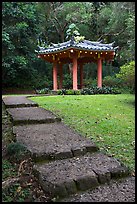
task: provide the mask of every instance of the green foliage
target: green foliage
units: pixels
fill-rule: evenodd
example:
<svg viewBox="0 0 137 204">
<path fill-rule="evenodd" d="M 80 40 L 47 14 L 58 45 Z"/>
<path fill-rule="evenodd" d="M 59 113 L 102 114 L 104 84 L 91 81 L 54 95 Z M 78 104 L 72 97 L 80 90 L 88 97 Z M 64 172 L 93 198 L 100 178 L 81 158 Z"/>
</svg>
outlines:
<svg viewBox="0 0 137 204">
<path fill-rule="evenodd" d="M 52 81 L 45 75 L 46 76 L 42 76 L 42 74 L 40 74 L 36 77 L 38 78 L 34 80 L 34 87 L 36 91 L 39 90 L 45 89 L 45 87 L 48 89 L 52 89 Z"/>
<path fill-rule="evenodd" d="M 70 90 L 66 90 L 65 96 L 66 95 L 74 95 L 74 93 L 75 91 L 71 89 Z"/>
<path fill-rule="evenodd" d="M 63 81 L 63 85 L 65 89 L 68 89 L 72 87 L 72 76 L 69 74 L 68 73 L 64 74 L 64 75 L 63 79 L 64 77 Z"/>
<path fill-rule="evenodd" d="M 103 77 L 114 75 L 118 72 L 120 66 L 122 66 L 126 63 L 135 60 L 135 2 L 56 2 L 2 2 L 2 79 L 3 87 L 13 87 L 41 89 L 45 87 L 52 88 L 52 69 L 51 64 L 47 63 L 43 60 L 37 58 L 35 51 L 37 44 L 37 39 L 40 46 L 48 47 L 52 42 L 54 43 L 65 42 L 66 36 L 70 37 L 74 35 L 76 42 L 82 41 L 84 38 L 92 41 L 103 40 L 104 43 L 109 43 L 115 41 L 115 45 L 120 47 L 116 53 L 114 65 L 103 67 Z M 84 66 L 85 75 L 85 80 L 94 79 L 97 75 L 96 64 L 92 64 L 92 69 L 90 69 L 88 64 Z M 63 84 L 66 89 L 72 88 L 72 82 L 68 79 L 71 77 L 64 77 Z M 64 75 L 68 73 L 65 70 Z"/>
<path fill-rule="evenodd" d="M 112 2 L 108 5 L 103 5 L 98 14 L 97 22 L 98 26 L 99 39 L 101 39 L 105 42 L 107 43 L 115 41 L 115 44 L 119 46 L 120 48 L 116 57 L 117 62 L 121 65 L 122 65 L 126 62 L 128 62 L 135 59 L 135 8 L 135 2 Z"/>
<path fill-rule="evenodd" d="M 10 143 L 7 147 L 7 154 L 12 160 L 15 159 L 16 161 L 20 161 L 23 157 L 27 156 L 29 152 L 27 151 L 26 147 L 18 142 L 14 142 Z"/>
<path fill-rule="evenodd" d="M 34 174 L 33 173 L 33 162 L 31 159 L 30 155 L 26 155 L 25 150 L 20 144 L 18 147 L 15 147 L 15 143 L 11 148 L 11 144 L 8 148 L 10 149 L 9 154 L 12 152 L 11 156 L 6 154 L 5 150 L 7 149 L 8 144 L 12 142 L 14 138 L 14 142 L 15 140 L 15 134 L 13 139 L 12 137 L 13 127 L 11 123 L 9 116 L 7 114 L 3 102 L 2 105 L 2 183 L 2 189 L 1 198 L 2 202 L 28 202 L 26 203 L 32 202 L 43 201 L 42 194 L 44 197 L 44 193 L 41 189 Z M 15 151 L 19 152 L 21 148 L 22 150 L 15 158 Z M 45 195 L 46 201 L 47 199 L 47 195 Z M 24 154 L 25 153 L 26 157 Z"/>
<path fill-rule="evenodd" d="M 13 142 L 15 143 L 10 143 L 7 148 L 7 153 L 10 155 L 17 154 L 23 151 L 23 153 L 26 149 L 27 148 L 23 145 L 17 142 Z"/>
<path fill-rule="evenodd" d="M 15 183 L 15 184 L 11 186 L 11 187 L 7 189 L 2 192 L 2 198 L 3 202 L 25 202 L 25 198 L 26 200 L 30 195 L 30 191 L 29 187 L 22 189 L 19 183 Z M 33 202 L 33 199 L 32 200 Z"/>
<path fill-rule="evenodd" d="M 66 32 L 66 39 L 69 39 L 67 38 L 72 39 L 70 38 L 74 37 L 74 40 L 78 43 L 84 40 L 85 38 L 85 36 L 80 36 L 79 30 L 77 26 L 73 23 L 69 25 L 69 27 Z"/>
<path fill-rule="evenodd" d="M 57 94 L 60 95 L 66 95 L 66 89 L 61 89 L 63 90 L 57 90 Z"/>
<path fill-rule="evenodd" d="M 38 94 L 46 94 L 50 93 L 50 92 L 49 88 L 42 88 L 44 89 L 36 90 L 37 95 Z"/>
<path fill-rule="evenodd" d="M 81 91 L 79 90 L 66 90 L 66 95 L 80 95 L 81 93 Z"/>
<path fill-rule="evenodd" d="M 103 82 L 103 86 L 114 87 L 121 87 L 123 84 L 123 80 L 120 79 L 115 77 L 116 76 L 106 76 L 105 78 L 104 76 Z"/>
<path fill-rule="evenodd" d="M 83 24 L 88 22 L 91 18 L 92 14 L 93 15 L 92 11 L 93 13 L 93 3 L 89 2 L 65 2 L 64 5 L 64 9 L 67 9 L 66 21 L 75 23 L 79 24 L 79 25 L 83 23 Z"/>
<path fill-rule="evenodd" d="M 128 53 L 130 52 L 130 54 L 128 54 L 128 60 L 128 61 L 133 60 L 134 60 L 135 56 L 135 13 L 130 13 L 128 18 L 126 19 L 127 31 L 129 36 L 128 37 L 127 46 L 128 44 Z"/>
<path fill-rule="evenodd" d="M 95 84 L 93 84 L 93 80 L 92 78 L 87 78 L 89 79 L 84 79 L 84 87 L 87 88 L 91 87 L 93 85 L 93 86 L 97 84 L 97 80 L 95 80 Z"/>
<path fill-rule="evenodd" d="M 36 57 L 35 58 L 34 50 L 36 45 L 35 40 L 38 33 L 38 28 L 36 31 L 36 23 L 38 23 L 38 17 L 36 11 L 36 4 L 32 2 L 33 3 L 15 2 L 3 2 L 2 5 L 2 14 L 3 18 L 2 27 L 2 68 L 3 69 L 2 74 L 3 86 L 11 87 L 21 87 L 21 88 L 25 87 L 32 86 L 33 81 L 37 75 L 37 71 L 38 70 L 33 67 L 33 61 Z"/>
<path fill-rule="evenodd" d="M 77 36 L 74 38 L 77 43 L 81 42 L 86 38 L 83 36 Z"/>
<path fill-rule="evenodd" d="M 66 35 L 67 33 L 66 39 L 71 38 L 74 36 L 79 36 L 80 34 L 78 30 L 78 28 L 73 22 L 71 25 L 70 23 L 68 30 L 67 28 Z"/>
<path fill-rule="evenodd" d="M 82 26 L 83 27 L 85 28 L 85 23 L 86 24 L 88 24 L 88 27 L 86 27 L 88 29 L 90 25 L 91 17 L 93 14 L 93 4 L 90 2 L 42 2 L 38 4 L 38 10 L 42 25 L 44 25 L 40 28 L 42 35 L 43 33 L 44 38 L 47 38 L 47 41 L 56 42 L 56 43 L 62 41 L 63 43 L 66 38 L 66 32 L 68 25 L 75 24 L 78 28 Z M 85 35 L 85 31 L 88 36 L 90 36 L 88 30 L 82 30 L 82 27 L 81 29 L 82 33 L 80 34 Z M 78 34 L 77 29 L 75 34 Z"/>
<path fill-rule="evenodd" d="M 2 161 L 2 177 L 3 181 L 4 179 L 12 176 L 16 176 L 17 174 L 15 171 L 13 164 L 11 164 L 8 160 L 4 159 Z"/>
<path fill-rule="evenodd" d="M 97 87 L 93 87 L 89 88 L 84 88 L 81 90 L 81 94 L 83 95 L 87 95 L 102 94 L 120 94 L 121 93 L 118 88 L 106 87 L 101 87 L 103 88 Z"/>
<path fill-rule="evenodd" d="M 80 90 L 76 90 L 68 89 L 70 90 L 63 89 L 62 90 L 58 90 L 57 93 L 59 95 L 80 95 L 81 93 L 81 91 Z"/>
<path fill-rule="evenodd" d="M 88 95 L 103 94 L 119 94 L 121 93 L 119 89 L 115 87 L 116 88 L 112 87 L 101 87 L 103 88 L 96 87 L 92 87 L 90 88 L 84 88 L 80 90 L 71 90 L 73 89 L 65 90 L 67 89 L 58 90 L 57 93 L 59 95 Z"/>
<path fill-rule="evenodd" d="M 135 61 L 131 61 L 131 62 L 124 65 L 120 67 L 120 72 L 116 75 L 118 79 L 122 79 L 123 80 L 125 85 L 126 85 L 133 90 L 135 90 Z"/>
</svg>

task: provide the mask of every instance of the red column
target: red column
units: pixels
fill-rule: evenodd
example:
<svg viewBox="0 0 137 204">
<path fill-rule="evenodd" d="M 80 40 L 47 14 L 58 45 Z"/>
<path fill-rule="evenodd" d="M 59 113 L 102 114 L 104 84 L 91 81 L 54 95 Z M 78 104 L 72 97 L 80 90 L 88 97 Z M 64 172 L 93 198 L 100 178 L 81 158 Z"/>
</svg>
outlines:
<svg viewBox="0 0 137 204">
<path fill-rule="evenodd" d="M 62 64 L 59 64 L 59 71 L 60 79 L 59 84 L 59 88 L 62 89 L 63 76 Z"/>
<path fill-rule="evenodd" d="M 102 86 L 102 62 L 101 58 L 98 58 L 97 67 L 97 86 L 101 88 Z"/>
<path fill-rule="evenodd" d="M 53 64 L 53 90 L 56 91 L 57 89 L 57 63 L 55 61 Z"/>
<path fill-rule="evenodd" d="M 77 86 L 77 56 L 75 55 L 73 55 L 73 90 L 77 90 L 78 89 Z"/>
<path fill-rule="evenodd" d="M 80 87 L 82 90 L 83 86 L 83 64 L 80 64 Z"/>
</svg>

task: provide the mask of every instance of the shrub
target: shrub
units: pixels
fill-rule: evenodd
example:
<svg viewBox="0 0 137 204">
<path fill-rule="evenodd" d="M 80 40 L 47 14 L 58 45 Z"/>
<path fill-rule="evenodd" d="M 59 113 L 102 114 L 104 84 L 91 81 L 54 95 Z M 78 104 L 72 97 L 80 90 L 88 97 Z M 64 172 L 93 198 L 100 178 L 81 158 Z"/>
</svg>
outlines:
<svg viewBox="0 0 137 204">
<path fill-rule="evenodd" d="M 119 94 L 121 93 L 119 88 L 113 87 L 104 87 L 100 88 L 96 86 L 89 88 L 84 88 L 80 90 L 71 90 L 73 89 L 65 90 L 66 89 L 58 90 L 57 93 L 59 95 L 87 95 L 102 94 Z"/>
<path fill-rule="evenodd" d="M 121 87 L 123 84 L 123 80 L 115 77 L 116 76 L 106 76 L 105 78 L 104 76 L 103 83 L 104 86 L 113 87 Z"/>
<path fill-rule="evenodd" d="M 81 90 L 81 94 L 84 95 L 90 95 L 94 94 L 92 89 L 90 88 L 84 88 Z"/>
<path fill-rule="evenodd" d="M 81 95 L 81 91 L 79 90 L 74 90 L 74 95 Z"/>
<path fill-rule="evenodd" d="M 16 161 L 20 161 L 23 157 L 28 156 L 29 153 L 25 146 L 21 144 L 18 142 L 14 142 L 10 143 L 7 147 L 7 154 L 11 159 L 15 159 Z"/>
<path fill-rule="evenodd" d="M 84 87 L 89 88 L 87 87 L 91 86 L 92 82 L 92 79 L 84 79 Z"/>
<path fill-rule="evenodd" d="M 66 95 L 74 95 L 74 90 L 70 89 L 68 90 L 66 90 Z"/>
<path fill-rule="evenodd" d="M 58 90 L 57 93 L 59 95 L 80 95 L 81 93 L 81 91 L 79 90 L 67 89 L 69 90 L 63 89 L 62 90 Z"/>
<path fill-rule="evenodd" d="M 67 89 L 72 88 L 72 78 L 70 74 L 66 73 L 65 75 L 64 73 L 63 86 L 66 90 Z"/>
<path fill-rule="evenodd" d="M 134 91 L 135 89 L 135 61 L 131 61 L 131 62 L 120 67 L 120 72 L 115 76 L 119 79 L 122 79 L 124 81 L 125 85 L 126 85 Z"/>
<path fill-rule="evenodd" d="M 83 95 L 87 95 L 102 94 L 120 94 L 121 93 L 119 89 L 118 88 L 106 87 L 98 88 L 100 87 L 93 87 L 89 88 L 84 88 L 81 90 L 81 94 Z"/>
<path fill-rule="evenodd" d="M 60 95 L 66 95 L 66 90 L 64 89 L 60 90 L 57 90 L 57 94 Z"/>
<path fill-rule="evenodd" d="M 37 95 L 38 94 L 48 94 L 50 92 L 49 88 L 42 88 L 44 89 L 36 90 Z"/>
</svg>

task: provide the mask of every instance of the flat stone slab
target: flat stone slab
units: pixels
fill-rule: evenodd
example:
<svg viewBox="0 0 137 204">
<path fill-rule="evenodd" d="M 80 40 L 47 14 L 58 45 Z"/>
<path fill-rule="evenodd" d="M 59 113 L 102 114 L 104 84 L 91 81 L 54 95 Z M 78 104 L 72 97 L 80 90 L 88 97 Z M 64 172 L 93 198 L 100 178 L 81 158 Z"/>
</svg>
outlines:
<svg viewBox="0 0 137 204">
<path fill-rule="evenodd" d="M 124 178 L 117 180 L 112 180 L 108 183 L 101 185 L 92 190 L 89 190 L 85 192 L 75 194 L 70 196 L 70 197 L 59 200 L 59 202 L 98 202 L 135 202 L 135 177 L 126 177 L 128 178 Z"/>
<path fill-rule="evenodd" d="M 86 138 L 85 138 L 70 128 L 61 122 L 54 122 L 56 123 L 42 124 L 30 125 L 14 126 L 13 129 L 13 133 L 17 135 L 16 136 L 17 141 L 25 145 L 31 153 L 33 158 L 37 160 L 43 160 L 60 159 L 69 158 L 74 156 L 86 154 L 84 153 L 89 152 L 94 152 L 98 150 L 98 148 L 90 139 Z"/>
<path fill-rule="evenodd" d="M 100 153 L 91 153 L 93 154 L 88 153 L 87 155 L 62 160 L 58 160 L 45 164 L 35 164 L 34 167 L 34 171 L 36 174 L 39 180 L 41 185 L 45 191 L 51 193 L 51 195 L 61 197 L 65 197 L 78 191 L 84 191 L 82 190 L 92 189 L 99 185 L 100 182 L 102 184 L 108 182 L 112 177 L 113 179 L 113 172 L 115 172 L 115 177 L 117 172 L 117 177 L 122 176 L 128 174 L 128 169 L 120 164 L 116 159 Z"/>
<path fill-rule="evenodd" d="M 51 112 L 42 108 L 38 107 L 25 107 L 23 108 L 8 108 L 7 110 L 10 115 L 11 115 L 13 122 L 14 125 L 23 124 L 29 124 L 42 123 L 46 123 L 57 122 L 61 121 L 61 118 L 60 118 L 56 116 Z"/>
<path fill-rule="evenodd" d="M 37 103 L 30 100 L 25 97 L 27 96 L 6 96 L 2 98 L 3 101 L 6 107 L 6 108 L 10 108 L 23 107 L 37 107 L 38 105 Z"/>
</svg>

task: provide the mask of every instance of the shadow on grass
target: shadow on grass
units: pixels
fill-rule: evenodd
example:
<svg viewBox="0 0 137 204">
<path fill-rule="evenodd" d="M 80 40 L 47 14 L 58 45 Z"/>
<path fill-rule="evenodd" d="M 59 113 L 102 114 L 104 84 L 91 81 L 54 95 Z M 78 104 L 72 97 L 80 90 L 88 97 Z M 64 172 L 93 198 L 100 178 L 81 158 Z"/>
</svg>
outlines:
<svg viewBox="0 0 137 204">
<path fill-rule="evenodd" d="M 135 107 L 135 99 L 126 99 L 124 100 L 120 100 L 120 102 L 121 102 L 126 105 L 126 104 L 132 107 Z"/>
<path fill-rule="evenodd" d="M 125 103 L 131 106 L 135 107 L 135 100 L 131 100 L 129 101 L 125 101 Z"/>
</svg>

